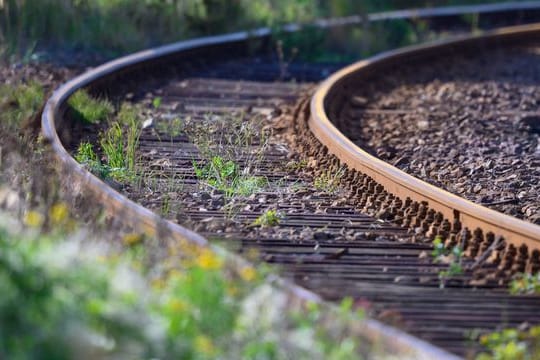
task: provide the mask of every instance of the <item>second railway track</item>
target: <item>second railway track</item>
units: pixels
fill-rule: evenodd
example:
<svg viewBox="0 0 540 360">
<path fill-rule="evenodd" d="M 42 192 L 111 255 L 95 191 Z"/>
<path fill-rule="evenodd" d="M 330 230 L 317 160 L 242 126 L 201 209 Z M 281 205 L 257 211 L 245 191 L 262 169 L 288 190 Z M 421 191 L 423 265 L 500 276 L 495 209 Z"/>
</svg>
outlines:
<svg viewBox="0 0 540 360">
<path fill-rule="evenodd" d="M 507 287 L 512 275 L 520 271 L 539 271 L 540 260 L 534 237 L 526 242 L 500 240 L 492 228 L 482 232 L 461 218 L 453 219 L 444 211 L 392 185 L 382 185 L 378 177 L 354 163 L 354 156 L 334 146 L 322 127 L 313 124 L 324 110 L 312 105 L 310 114 L 309 96 L 315 84 L 335 68 L 308 64 L 288 67 L 286 72 L 266 56 L 246 56 L 246 39 L 239 35 L 144 54 L 109 66 L 68 85 L 54 96 L 44 114 L 44 130 L 68 170 L 73 172 L 76 165 L 66 157 L 56 133 L 58 128 L 67 148 L 74 151 L 81 140 L 87 139 L 95 143 L 99 127 L 75 127 L 71 133 L 65 103 L 71 93 L 81 87 L 90 87 L 94 93 L 111 93 L 115 98 L 142 104 L 153 124 L 143 129 L 138 150 L 144 175 L 137 184 L 118 186 L 121 192 L 148 208 L 196 231 L 207 238 L 216 239 L 239 252 L 279 266 L 283 275 L 331 301 L 350 296 L 372 316 L 463 357 L 479 350 L 471 336 L 501 328 L 540 323 L 540 296 L 509 296 Z M 236 160 L 239 169 L 267 181 L 251 196 L 230 195 L 207 186 L 194 166 L 202 167 L 213 159 L 204 156 L 199 136 L 207 140 L 224 140 L 218 151 L 240 154 Z M 450 247 L 460 243 L 466 254 L 462 264 L 463 274 L 442 279 L 440 275 L 449 265 L 434 262 L 431 256 L 434 229 Z M 258 133 L 272 129 L 273 134 L 268 141 L 255 134 L 241 151 L 225 140 L 228 132 L 236 130 L 248 123 Z M 145 221 L 147 227 L 157 226 L 157 220 L 138 208 L 123 209 L 135 226 Z M 254 226 L 254 220 L 273 209 L 281 217 L 278 225 L 270 227 Z M 105 196 L 118 214 L 126 201 L 109 190 Z M 513 31 L 516 39 L 525 34 L 538 36 L 540 28 L 529 27 Z M 91 188 L 99 192 L 101 184 L 79 169 L 79 177 L 89 178 Z M 193 237 L 192 232 L 167 224 L 168 231 L 179 231 L 179 237 Z M 170 131 L 174 119 L 182 119 L 182 131 Z M 469 45 L 486 39 L 473 38 L 463 42 Z M 419 229 L 431 230 L 431 238 Z M 443 45 L 457 48 L 460 42 Z M 159 107 L 150 105 L 160 97 Z M 224 53 L 228 59 L 217 61 Z M 258 154 L 256 161 L 249 156 Z"/>
</svg>

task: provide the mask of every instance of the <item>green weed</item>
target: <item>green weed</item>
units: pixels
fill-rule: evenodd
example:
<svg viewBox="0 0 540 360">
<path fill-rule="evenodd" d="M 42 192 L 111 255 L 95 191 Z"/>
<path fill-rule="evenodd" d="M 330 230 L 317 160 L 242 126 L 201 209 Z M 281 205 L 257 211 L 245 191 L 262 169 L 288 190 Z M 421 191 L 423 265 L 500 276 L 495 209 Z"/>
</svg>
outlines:
<svg viewBox="0 0 540 360">
<path fill-rule="evenodd" d="M 68 103 L 72 109 L 72 114 L 78 121 L 95 124 L 108 120 L 113 113 L 114 109 L 111 103 L 105 100 L 93 99 L 85 90 L 80 90 L 76 92 L 69 98 Z"/>
<path fill-rule="evenodd" d="M 293 322 L 299 329 L 303 336 L 311 338 L 311 345 L 322 354 L 325 354 L 322 358 L 343 360 L 348 359 L 359 358 L 359 341 L 353 337 L 349 336 L 342 331 L 339 331 L 331 336 L 327 333 L 322 332 L 318 329 L 314 329 L 310 324 L 328 321 L 325 317 L 322 307 L 318 304 L 313 302 L 308 302 L 302 312 L 292 313 Z M 333 313 L 334 319 L 338 319 L 338 321 L 346 321 L 351 318 L 360 321 L 365 317 L 363 309 L 355 310 L 353 308 L 354 300 L 348 297 L 341 301 L 337 310 Z"/>
<path fill-rule="evenodd" d="M 238 164 L 231 160 L 226 160 L 220 156 L 214 156 L 205 165 L 194 162 L 193 165 L 197 178 L 203 181 L 212 188 L 222 191 L 228 196 L 239 195 L 244 196 L 248 196 L 259 190 L 265 185 L 266 181 L 264 178 L 244 175 L 240 172 L 240 168 Z"/>
<path fill-rule="evenodd" d="M 156 125 L 156 129 L 161 133 L 168 134 L 171 138 L 171 142 L 173 137 L 176 137 L 182 134 L 184 125 L 184 122 L 179 118 L 175 118 L 169 121 L 167 120 L 162 120 L 157 122 Z"/>
<path fill-rule="evenodd" d="M 153 105 L 154 109 L 158 109 L 161 105 L 162 101 L 162 98 L 160 97 L 155 97 L 152 101 L 152 107 Z"/>
<path fill-rule="evenodd" d="M 93 149 L 93 145 L 88 142 L 84 142 L 79 145 L 75 158 L 81 164 L 88 167 L 90 171 L 96 174 L 101 177 L 106 178 L 109 172 L 107 167 L 103 165 L 96 154 Z"/>
<path fill-rule="evenodd" d="M 233 194 L 237 194 L 243 196 L 249 196 L 253 194 L 262 190 L 268 183 L 267 179 L 260 176 L 256 176 L 242 175 L 238 178 L 237 178 L 233 185 L 232 192 Z"/>
<path fill-rule="evenodd" d="M 40 84 L 33 82 L 26 84 L 21 84 L 16 86 L 8 85 L 0 85 L 0 117 L 2 124 L 11 129 L 18 129 L 24 121 L 27 121 L 37 114 L 44 102 L 44 92 L 43 88 Z"/>
<path fill-rule="evenodd" d="M 540 273 L 534 274 L 525 273 L 521 273 L 515 275 L 509 285 L 509 289 L 510 293 L 514 295 L 521 294 L 540 294 Z"/>
<path fill-rule="evenodd" d="M 116 121 L 110 124 L 108 129 L 100 135 L 100 144 L 106 159 L 106 164 L 108 168 L 108 174 L 114 179 L 118 181 L 131 181 L 135 179 L 136 154 L 136 150 L 138 146 L 141 130 L 139 122 L 137 109 L 131 105 L 123 103 L 116 117 Z"/>
<path fill-rule="evenodd" d="M 338 191 L 342 176 L 343 176 L 345 169 L 340 168 L 337 172 L 333 173 L 326 171 L 322 173 L 314 179 L 313 186 L 319 191 L 323 191 L 329 193 L 334 193 Z"/>
<path fill-rule="evenodd" d="M 161 212 L 160 210 L 161 215 L 166 217 L 169 216 L 171 209 L 171 201 L 170 197 L 166 194 L 162 197 Z"/>
<path fill-rule="evenodd" d="M 114 177 L 120 176 L 120 174 L 125 172 L 125 168 L 126 164 L 124 150 L 124 141 L 122 127 L 118 122 L 114 122 L 101 136 L 101 147 L 106 157 L 107 163 L 111 171 L 111 175 Z"/>
<path fill-rule="evenodd" d="M 136 161 L 136 150 L 138 146 L 139 138 L 142 130 L 141 130 L 138 117 L 137 108 L 131 105 L 123 104 L 118 115 L 118 119 L 124 126 L 126 137 L 127 138 L 125 146 L 125 165 L 130 172 L 134 172 Z"/>
<path fill-rule="evenodd" d="M 266 179 L 255 175 L 268 145 L 268 136 L 264 131 L 260 131 L 261 126 L 259 118 L 246 120 L 243 114 L 230 116 L 216 117 L 208 115 L 204 121 L 196 124 L 188 123 L 185 128 L 186 133 L 196 145 L 203 160 L 192 163 L 197 177 L 210 187 L 223 191 L 228 196 L 238 195 L 243 196 L 248 196 L 262 189 L 267 183 Z M 239 165 L 241 160 L 244 166 Z"/>
<path fill-rule="evenodd" d="M 525 331 L 511 328 L 481 336 L 479 340 L 480 344 L 484 346 L 487 351 L 479 354 L 475 360 L 491 360 L 489 359 L 506 360 L 522 359 L 524 360 L 540 358 L 540 326 L 535 326 Z"/>
<path fill-rule="evenodd" d="M 457 246 L 450 250 L 448 250 L 445 248 L 441 238 L 438 235 L 433 242 L 433 249 L 431 254 L 433 259 L 434 263 L 443 263 L 448 264 L 447 269 L 439 271 L 439 284 L 441 288 L 444 288 L 448 279 L 454 276 L 463 274 L 464 270 L 462 265 L 463 257 L 463 251 L 461 247 Z"/>
<path fill-rule="evenodd" d="M 272 209 L 266 211 L 257 218 L 253 223 L 254 226 L 267 227 L 275 226 L 279 224 L 283 216 L 276 210 Z"/>
<path fill-rule="evenodd" d="M 286 169 L 290 171 L 297 171 L 302 170 L 306 168 L 308 164 L 307 160 L 303 159 L 302 160 L 294 161 L 292 161 L 286 164 Z"/>
<path fill-rule="evenodd" d="M 447 251 L 445 247 L 441 237 L 437 236 L 434 240 L 432 244 L 433 245 L 433 249 L 431 253 L 432 259 L 436 259 L 442 256 L 446 255 Z"/>
</svg>

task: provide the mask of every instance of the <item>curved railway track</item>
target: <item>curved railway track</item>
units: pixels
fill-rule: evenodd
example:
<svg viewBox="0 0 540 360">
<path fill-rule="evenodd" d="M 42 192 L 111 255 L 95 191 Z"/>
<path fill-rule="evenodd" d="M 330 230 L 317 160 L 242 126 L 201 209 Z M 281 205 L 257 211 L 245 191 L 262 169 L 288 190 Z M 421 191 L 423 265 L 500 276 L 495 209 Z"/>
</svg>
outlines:
<svg viewBox="0 0 540 360">
<path fill-rule="evenodd" d="M 206 238 L 216 238 L 247 256 L 253 248 L 261 260 L 279 265 L 283 276 L 329 300 L 351 296 L 373 316 L 457 355 L 464 356 L 478 350 L 469 340 L 470 333 L 491 331 L 502 326 L 515 327 L 526 323 L 540 323 L 540 296 L 509 296 L 506 289 L 510 276 L 519 271 L 536 271 L 540 268 L 538 227 L 487 210 L 413 179 L 363 152 L 344 137 L 328 118 L 343 104 L 349 82 L 384 66 L 450 49 L 454 51 L 487 43 L 535 39 L 540 36 L 540 26 L 526 26 L 484 35 L 387 53 L 338 72 L 318 88 L 310 103 L 307 96 L 316 83 L 335 68 L 310 64 L 290 65 L 284 80 L 282 70 L 268 54 L 269 32 L 260 31 L 254 46 L 253 33 L 241 33 L 185 42 L 143 52 L 117 60 L 86 73 L 63 86 L 48 101 L 43 117 L 43 133 L 50 141 L 66 176 L 95 195 L 115 218 L 149 234 L 159 234 L 206 245 Z M 146 104 L 158 95 L 163 100 L 153 126 L 143 130 L 140 142 L 141 165 L 156 175 L 145 178 L 143 187 L 122 186 L 119 193 L 81 167 L 70 154 L 82 139 L 96 140 L 96 128 L 77 126 L 70 121 L 67 100 L 79 88 L 86 88 L 94 93 Z M 158 124 L 174 117 L 217 123 L 231 122 L 231 113 L 242 117 L 242 121 L 256 123 L 262 119 L 279 134 L 265 149 L 254 175 L 268 179 L 264 190 L 244 200 L 232 218 L 223 208 L 228 199 L 218 192 L 200 190 L 201 181 L 195 174 L 192 161 L 204 161 L 190 134 L 174 134 L 164 140 Z M 431 240 L 436 233 L 445 238 L 447 247 L 462 243 L 468 255 L 463 261 L 464 273 L 446 280 L 442 290 L 439 274 L 447 266 L 433 263 L 429 255 L 433 248 Z M 386 345 L 426 358 L 453 358 L 450 354 L 398 332 Z M 278 226 L 268 229 L 249 226 L 268 209 L 275 209 L 285 215 Z M 329 173 L 342 174 L 338 189 L 329 191 L 313 185 L 316 179 Z M 167 217 L 177 221 L 167 221 L 155 213 L 163 209 L 165 200 L 183 205 L 166 212 Z M 388 329 L 376 322 L 368 322 L 367 333 L 381 337 Z M 182 179 L 182 187 L 170 190 L 171 179 Z M 430 231 L 428 236 L 409 227 Z M 296 289 L 299 297 L 309 294 Z"/>
</svg>

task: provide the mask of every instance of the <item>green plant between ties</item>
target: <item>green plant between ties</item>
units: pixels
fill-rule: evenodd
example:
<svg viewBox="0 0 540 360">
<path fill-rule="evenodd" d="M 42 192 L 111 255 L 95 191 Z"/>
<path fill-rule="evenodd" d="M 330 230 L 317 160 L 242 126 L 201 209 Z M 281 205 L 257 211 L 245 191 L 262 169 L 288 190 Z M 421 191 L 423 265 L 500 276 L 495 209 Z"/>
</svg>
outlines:
<svg viewBox="0 0 540 360">
<path fill-rule="evenodd" d="M 96 99 L 92 97 L 84 90 L 78 90 L 69 98 L 68 103 L 72 110 L 72 115 L 79 121 L 94 124 L 98 124 L 107 121 L 114 112 L 114 107 L 108 100 Z"/>
<path fill-rule="evenodd" d="M 283 218 L 283 214 L 274 209 L 269 209 L 256 218 L 252 224 L 255 226 L 265 227 L 269 227 L 278 225 Z"/>
<path fill-rule="evenodd" d="M 313 180 L 313 185 L 316 190 L 326 192 L 332 194 L 338 191 L 342 176 L 345 172 L 345 168 L 340 168 L 338 171 L 333 173 L 329 171 L 324 171 Z"/>
<path fill-rule="evenodd" d="M 523 294 L 540 294 L 540 273 L 533 274 L 527 273 L 519 273 L 514 276 L 512 280 L 509 284 L 509 292 L 514 295 Z"/>
<path fill-rule="evenodd" d="M 87 167 L 93 173 L 103 178 L 107 178 L 109 175 L 109 170 L 107 166 L 103 165 L 99 159 L 98 155 L 94 152 L 93 145 L 88 142 L 81 142 L 79 146 L 75 155 L 75 159 L 82 165 Z"/>
<path fill-rule="evenodd" d="M 224 192 L 227 197 L 237 195 L 244 196 L 248 196 L 254 193 L 266 185 L 266 179 L 261 177 L 251 176 L 240 173 L 238 164 L 231 160 L 226 160 L 219 156 L 213 156 L 208 163 L 202 166 L 198 162 L 193 162 L 194 171 L 198 179 L 203 181 L 212 188 Z"/>
<path fill-rule="evenodd" d="M 464 270 L 462 265 L 463 257 L 463 251 L 460 246 L 456 246 L 449 250 L 445 248 L 441 236 L 436 236 L 433 242 L 433 249 L 431 255 L 434 263 L 443 263 L 449 266 L 445 269 L 438 272 L 439 280 L 439 284 L 440 288 L 444 288 L 448 279 L 455 276 L 463 274 Z"/>
<path fill-rule="evenodd" d="M 136 180 L 136 172 L 137 150 L 141 133 L 140 119 L 138 107 L 126 103 L 122 104 L 113 121 L 112 118 L 112 106 L 108 101 L 92 99 L 85 91 L 79 91 L 74 98 L 69 100 L 75 115 L 82 121 L 96 125 L 106 126 L 105 130 L 100 133 L 98 142 L 103 155 L 104 161 L 100 161 L 99 157 L 90 143 L 84 142 L 80 144 L 75 155 L 77 161 L 89 167 L 91 171 L 103 178 L 110 177 L 119 182 L 131 182 Z"/>
<path fill-rule="evenodd" d="M 268 145 L 268 134 L 264 131 L 260 131 L 262 118 L 257 117 L 247 120 L 244 113 L 224 116 L 214 116 L 208 113 L 200 124 L 191 121 L 185 124 L 185 131 L 196 146 L 201 157 L 201 161 L 193 161 L 193 167 L 196 175 L 205 185 L 223 192 L 227 197 L 236 196 L 248 196 L 257 192 L 267 185 L 267 179 L 261 176 L 254 175 L 258 169 Z"/>
</svg>

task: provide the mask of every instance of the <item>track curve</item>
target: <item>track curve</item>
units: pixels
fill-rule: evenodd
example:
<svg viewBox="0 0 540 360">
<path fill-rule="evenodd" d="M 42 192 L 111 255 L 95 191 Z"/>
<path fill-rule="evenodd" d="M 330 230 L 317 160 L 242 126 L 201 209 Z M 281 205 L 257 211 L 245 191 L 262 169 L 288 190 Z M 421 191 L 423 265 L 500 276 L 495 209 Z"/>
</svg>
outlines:
<svg viewBox="0 0 540 360">
<path fill-rule="evenodd" d="M 480 230 L 486 237 L 490 232 L 494 237 L 502 236 L 507 243 L 517 247 L 527 246 L 527 259 L 537 259 L 540 248 L 540 226 L 526 222 L 481 206 L 445 191 L 416 178 L 373 156 L 360 148 L 344 136 L 330 118 L 329 112 L 335 116 L 343 105 L 345 95 L 354 86 L 354 82 L 392 66 L 398 66 L 401 61 L 417 61 L 445 53 L 458 52 L 473 48 L 484 48 L 495 45 L 510 44 L 514 45 L 520 42 L 532 42 L 540 40 L 540 25 L 527 25 L 499 30 L 487 34 L 390 51 L 352 65 L 341 70 L 330 77 L 320 86 L 311 101 L 311 116 L 309 122 L 310 128 L 320 142 L 325 145 L 330 153 L 335 155 L 350 167 L 367 175 L 384 186 L 384 190 L 399 197 L 403 203 L 408 198 L 418 203 L 426 203 L 427 208 L 432 209 L 442 218 L 438 227 L 433 228 L 434 234 L 440 234 L 447 238 L 451 233 L 456 234 L 465 229 L 471 232 Z M 442 230 L 442 224 L 445 220 L 452 225 L 450 229 Z M 532 270 L 539 270 L 535 263 Z"/>
<path fill-rule="evenodd" d="M 136 204 L 108 186 L 102 181 L 80 167 L 63 146 L 69 139 L 69 125 L 66 121 L 67 100 L 72 93 L 81 88 L 88 88 L 97 93 L 105 93 L 118 86 L 127 86 L 142 73 L 162 73 L 165 66 L 176 68 L 188 58 L 202 57 L 211 58 L 218 54 L 246 54 L 253 50 L 252 40 L 254 36 L 261 44 L 268 40 L 270 32 L 264 29 L 256 32 L 240 33 L 185 42 L 143 52 L 123 58 L 97 68 L 71 81 L 55 92 L 48 102 L 43 114 L 43 131 L 45 138 L 49 140 L 64 173 L 73 178 L 73 182 L 92 192 L 100 199 L 111 214 L 134 227 L 151 235 L 158 233 L 162 236 L 170 236 L 204 245 L 209 244 L 205 238 L 172 222 L 167 221 L 145 208 Z M 372 337 L 381 337 L 386 339 L 385 343 L 391 348 L 411 354 L 417 358 L 456 358 L 437 348 L 397 331 L 391 330 L 375 321 L 367 321 L 366 332 Z M 317 298 L 313 293 L 289 286 L 301 298 Z M 312 115 L 310 122 L 315 135 L 322 136 L 315 128 Z"/>
</svg>

